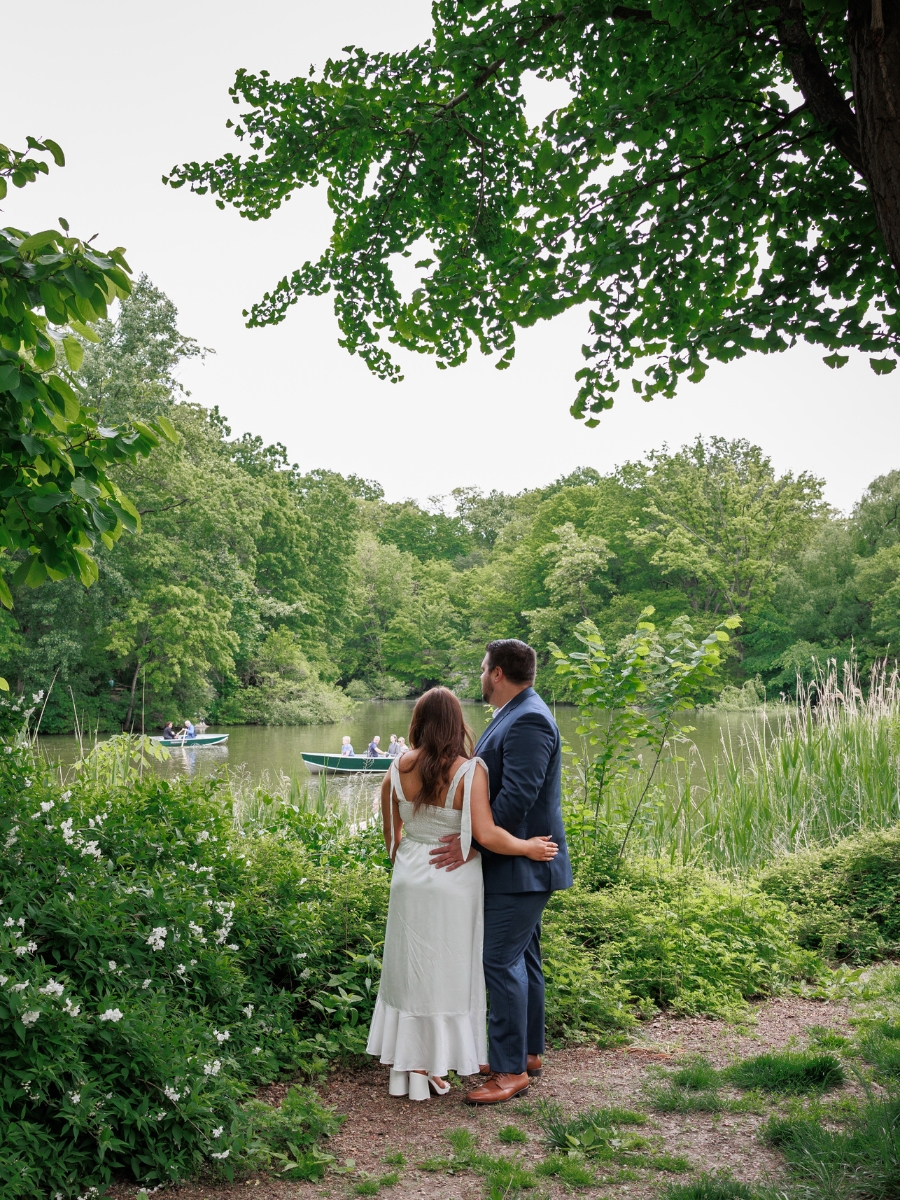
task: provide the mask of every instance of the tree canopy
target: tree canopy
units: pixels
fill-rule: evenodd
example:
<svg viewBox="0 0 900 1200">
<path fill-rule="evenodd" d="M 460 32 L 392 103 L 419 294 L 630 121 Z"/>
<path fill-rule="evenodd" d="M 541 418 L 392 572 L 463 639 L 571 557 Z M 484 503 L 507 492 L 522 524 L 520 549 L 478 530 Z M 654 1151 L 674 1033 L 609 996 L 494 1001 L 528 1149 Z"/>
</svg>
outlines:
<svg viewBox="0 0 900 1200">
<path fill-rule="evenodd" d="M 109 549 L 125 530 L 137 531 L 141 523 L 138 511 L 108 473 L 112 467 L 133 461 L 176 433 L 165 417 L 123 426 L 101 424 L 88 396 L 75 377 L 83 361 L 85 343 L 98 341 L 92 326 L 107 316 L 108 305 L 130 294 L 129 268 L 120 247 L 103 254 L 68 232 L 68 223 L 60 217 L 60 228 L 30 234 L 14 228 L 0 229 L 0 603 L 12 606 L 11 588 L 3 576 L 11 554 L 19 557 L 10 583 L 34 585 L 75 575 L 86 585 L 98 578 L 94 549 L 100 543 Z M 18 152 L 0 145 L 0 200 L 7 194 L 7 179 L 20 188 L 48 171 L 46 161 L 29 156 L 29 152 L 50 154 L 58 167 L 64 165 L 63 152 L 55 142 L 28 138 L 28 151 Z"/>
<path fill-rule="evenodd" d="M 586 303 L 591 325 L 572 413 L 593 425 L 626 377 L 644 398 L 672 394 L 681 375 L 700 380 L 711 361 L 730 361 L 752 350 L 777 353 L 801 339 L 825 349 L 828 365 L 842 366 L 851 347 L 866 352 L 876 373 L 893 370 L 900 351 L 900 0 L 775 0 L 771 3 L 657 0 L 631 6 L 608 0 L 433 0 L 433 39 L 400 54 L 371 53 L 349 45 L 341 58 L 284 82 L 240 69 L 230 93 L 242 110 L 233 130 L 251 151 L 174 168 L 166 180 L 234 206 L 251 220 L 269 217 L 297 189 L 325 182 L 334 220 L 332 238 L 320 258 L 288 273 L 248 314 L 250 326 L 278 323 L 301 295 L 332 291 L 343 344 L 382 378 L 401 377 L 384 341 L 435 356 L 439 367 L 461 363 L 475 342 L 506 367 L 513 357 L 516 329 Z M 529 72 L 569 84 L 572 98 L 535 129 L 526 121 L 523 80 Z M 410 297 L 402 294 L 395 275 L 396 255 L 415 256 L 420 281 Z"/>
</svg>

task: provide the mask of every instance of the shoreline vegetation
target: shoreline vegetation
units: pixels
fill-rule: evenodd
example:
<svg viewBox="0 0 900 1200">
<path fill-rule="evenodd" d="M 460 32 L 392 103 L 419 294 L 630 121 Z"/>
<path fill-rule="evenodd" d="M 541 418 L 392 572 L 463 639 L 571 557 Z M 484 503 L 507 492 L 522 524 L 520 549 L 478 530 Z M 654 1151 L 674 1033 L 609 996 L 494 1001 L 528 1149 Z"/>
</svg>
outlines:
<svg viewBox="0 0 900 1200">
<path fill-rule="evenodd" d="M 222 412 L 196 404 L 178 383 L 179 366 L 207 352 L 179 330 L 176 309 L 145 276 L 120 303 L 115 320 L 97 321 L 97 342 L 84 344 L 75 375 L 106 425 L 163 420 L 171 435 L 146 458 L 111 466 L 110 477 L 141 513 L 141 531 L 96 548 L 97 578 L 88 590 L 74 577 L 33 589 L 22 582 L 27 554 L 12 552 L 14 608 L 0 613 L 0 671 L 19 697 L 52 687 L 41 730 L 157 731 L 166 721 L 203 718 L 218 724 L 314 724 L 341 719 L 356 699 L 413 697 L 434 684 L 448 685 L 462 698 L 476 698 L 483 646 L 490 637 L 519 636 L 539 649 L 538 689 L 550 701 L 574 699 L 546 647 L 575 650 L 578 623 L 590 619 L 610 648 L 629 638 L 641 613 L 650 606 L 665 625 L 687 613 L 699 641 L 728 616 L 741 621 L 717 672 L 695 699 L 723 711 L 747 711 L 812 682 L 830 661 L 854 663 L 863 680 L 900 640 L 900 528 L 893 517 L 900 499 L 900 471 L 874 479 L 848 516 L 834 512 L 823 500 L 824 481 L 806 473 L 778 475 L 761 447 L 711 436 L 624 463 L 605 476 L 589 466 L 517 495 L 462 487 L 422 504 L 410 499 L 388 501 L 377 481 L 292 465 L 283 446 L 233 434 Z"/>
<path fill-rule="evenodd" d="M 2 704 L 6 753 L 0 753 L 0 1048 L 9 1085 L 0 1101 L 0 1195 L 73 1197 L 128 1179 L 147 1187 L 197 1176 L 213 1181 L 262 1170 L 298 1180 L 328 1178 L 339 1168 L 328 1148 L 342 1115 L 323 1107 L 314 1087 L 332 1067 L 359 1062 L 377 987 L 390 873 L 375 821 L 330 808 L 325 790 L 249 779 L 163 780 L 154 773 L 150 740 L 122 734 L 96 746 L 60 780 L 15 733 L 24 713 L 14 699 Z M 614 1045 L 634 1037 L 659 1012 L 747 1021 L 751 1001 L 791 992 L 824 999 L 866 967 L 900 954 L 900 701 L 895 677 L 881 675 L 868 692 L 832 672 L 762 736 L 748 740 L 699 784 L 687 783 L 686 764 L 672 754 L 650 788 L 637 792 L 640 769 L 613 773 L 586 821 L 584 779 L 593 788 L 608 729 L 565 779 L 565 814 L 577 885 L 552 900 L 545 924 L 549 1035 L 555 1044 Z M 281 1079 L 292 1082 L 286 1102 L 274 1109 L 253 1099 L 256 1088 Z M 644 629 L 645 670 L 656 670 L 653 646 L 672 646 L 671 632 Z M 712 636 L 693 661 L 706 664 L 720 642 Z M 591 1166 L 590 1146 L 574 1158 Z"/>
</svg>

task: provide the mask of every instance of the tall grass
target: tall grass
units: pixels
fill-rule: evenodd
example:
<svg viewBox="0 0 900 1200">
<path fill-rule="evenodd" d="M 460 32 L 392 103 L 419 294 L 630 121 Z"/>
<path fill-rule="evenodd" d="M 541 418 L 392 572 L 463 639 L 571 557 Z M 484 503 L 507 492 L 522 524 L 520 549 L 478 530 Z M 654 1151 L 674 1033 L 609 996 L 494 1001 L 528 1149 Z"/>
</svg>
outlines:
<svg viewBox="0 0 900 1200">
<path fill-rule="evenodd" d="M 365 775 L 330 778 L 324 774 L 303 778 L 283 772 L 271 773 L 266 769 L 256 780 L 244 763 L 224 774 L 224 783 L 232 801 L 234 827 L 241 831 L 272 828 L 278 821 L 279 813 L 285 808 L 322 816 L 329 814 L 338 819 L 351 831 L 363 827 L 374 817 L 372 780 Z"/>
<path fill-rule="evenodd" d="M 817 683 L 802 691 L 796 703 L 771 706 L 736 742 L 723 735 L 719 755 L 706 762 L 692 745 L 680 761 L 672 761 L 647 791 L 634 828 L 635 848 L 655 857 L 706 863 L 721 869 L 748 870 L 784 854 L 829 844 L 857 832 L 887 827 L 900 821 L 900 682 L 897 671 L 876 670 L 865 694 L 854 671 L 847 669 L 840 684 L 833 666 Z M 606 794 L 602 813 L 611 829 L 625 825 L 637 807 L 647 781 L 639 771 Z"/>
</svg>

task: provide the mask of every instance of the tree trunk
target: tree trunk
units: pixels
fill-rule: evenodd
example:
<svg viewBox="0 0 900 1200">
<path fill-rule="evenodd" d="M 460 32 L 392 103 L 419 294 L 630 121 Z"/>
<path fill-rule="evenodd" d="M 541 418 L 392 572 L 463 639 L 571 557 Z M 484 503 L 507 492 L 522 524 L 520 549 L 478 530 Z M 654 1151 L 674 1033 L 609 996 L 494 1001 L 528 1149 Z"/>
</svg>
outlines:
<svg viewBox="0 0 900 1200">
<path fill-rule="evenodd" d="M 123 726 L 123 732 L 131 732 L 132 718 L 134 706 L 136 687 L 141 664 L 138 657 L 133 677 L 130 692 L 130 699 L 128 711 Z"/>
<path fill-rule="evenodd" d="M 868 184 L 879 227 L 895 270 L 900 274 L 900 0 L 853 0 L 848 11 L 848 36 L 859 142 L 864 174 Z"/>
</svg>

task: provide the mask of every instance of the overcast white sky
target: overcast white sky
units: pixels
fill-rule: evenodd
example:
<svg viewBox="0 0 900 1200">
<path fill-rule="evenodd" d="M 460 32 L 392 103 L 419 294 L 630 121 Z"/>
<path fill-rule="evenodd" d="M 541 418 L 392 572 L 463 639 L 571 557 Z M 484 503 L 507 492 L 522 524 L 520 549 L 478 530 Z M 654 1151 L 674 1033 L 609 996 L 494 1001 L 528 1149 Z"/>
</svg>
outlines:
<svg viewBox="0 0 900 1200">
<path fill-rule="evenodd" d="M 354 43 L 378 50 L 401 49 L 429 35 L 428 0 L 257 1 L 252 5 L 231 0 L 83 0 L 79 5 L 43 0 L 39 51 L 23 47 L 4 57 L 4 110 L 0 141 L 19 147 L 26 133 L 52 137 L 64 147 L 69 165 L 6 199 L 0 221 L 34 232 L 63 215 L 83 237 L 98 232 L 98 248 L 124 245 L 135 273 L 146 272 L 178 305 L 182 329 L 217 351 L 204 365 L 190 365 L 183 378 L 196 400 L 227 413 L 236 434 L 248 429 L 269 441 L 282 441 L 302 468 L 325 467 L 379 479 L 390 499 L 427 497 L 464 484 L 513 490 L 542 484 L 583 464 L 605 471 L 666 442 L 675 447 L 700 434 L 748 438 L 764 447 L 780 470 L 810 470 L 826 478 L 830 502 L 847 509 L 873 477 L 900 465 L 900 374 L 877 378 L 861 358 L 834 373 L 811 348 L 714 367 L 701 385 L 684 384 L 677 398 L 644 403 L 628 391 L 594 431 L 568 416 L 586 323 L 578 312 L 521 333 L 513 368 L 499 373 L 480 354 L 455 371 L 438 371 L 428 357 L 406 356 L 404 384 L 380 383 L 337 345 L 337 328 L 328 296 L 304 299 L 277 329 L 246 330 L 240 313 L 289 270 L 320 253 L 330 229 L 323 188 L 298 196 L 269 222 L 250 223 L 198 196 L 165 188 L 159 177 L 177 162 L 210 158 L 238 144 L 223 125 L 237 110 L 226 93 L 238 66 L 288 77 Z M 553 102 L 535 93 L 534 116 L 541 119 Z"/>
</svg>

